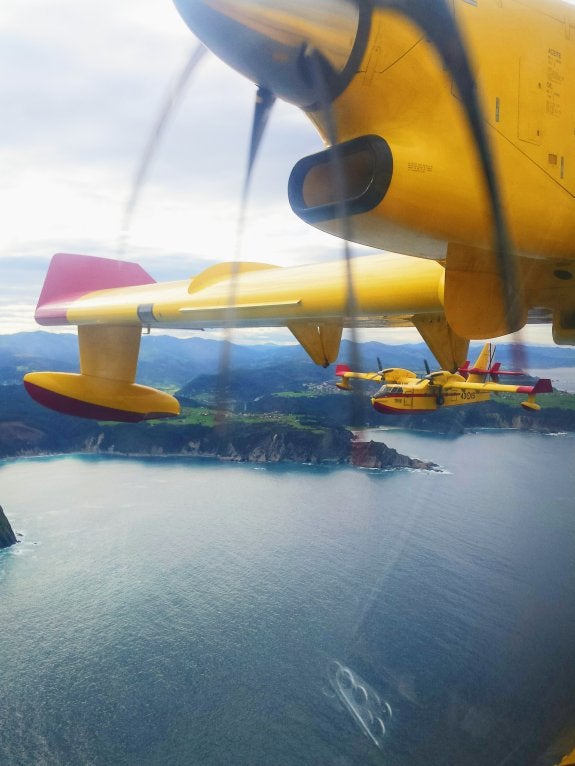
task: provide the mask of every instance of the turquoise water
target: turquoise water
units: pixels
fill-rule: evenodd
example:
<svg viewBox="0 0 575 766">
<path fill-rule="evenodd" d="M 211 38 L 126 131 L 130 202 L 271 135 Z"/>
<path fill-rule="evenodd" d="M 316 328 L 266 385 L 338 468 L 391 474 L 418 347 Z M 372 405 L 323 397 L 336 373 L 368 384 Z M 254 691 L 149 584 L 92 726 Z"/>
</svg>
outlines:
<svg viewBox="0 0 575 766">
<path fill-rule="evenodd" d="M 248 466 L 174 460 L 141 460 L 63 457 L 0 463 L 0 501 L 24 542 L 0 555 L 0 764 L 229 764 L 299 766 L 310 764 L 515 764 L 525 766 L 546 749 L 564 725 L 575 724 L 575 491 L 573 437 L 485 431 L 451 440 L 390 430 L 374 434 L 402 452 L 441 463 L 444 473 Z M 537 763 L 556 763 L 551 752 Z"/>
</svg>

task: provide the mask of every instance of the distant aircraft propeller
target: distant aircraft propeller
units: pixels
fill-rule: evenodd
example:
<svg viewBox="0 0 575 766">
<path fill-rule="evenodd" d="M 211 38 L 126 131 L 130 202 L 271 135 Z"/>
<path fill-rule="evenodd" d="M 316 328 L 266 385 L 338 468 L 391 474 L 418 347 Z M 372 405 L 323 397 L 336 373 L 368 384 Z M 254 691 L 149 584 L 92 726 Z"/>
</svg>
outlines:
<svg viewBox="0 0 575 766">
<path fill-rule="evenodd" d="M 424 364 L 427 376 L 431 374 L 431 370 L 428 362 L 427 359 L 424 359 Z"/>
</svg>

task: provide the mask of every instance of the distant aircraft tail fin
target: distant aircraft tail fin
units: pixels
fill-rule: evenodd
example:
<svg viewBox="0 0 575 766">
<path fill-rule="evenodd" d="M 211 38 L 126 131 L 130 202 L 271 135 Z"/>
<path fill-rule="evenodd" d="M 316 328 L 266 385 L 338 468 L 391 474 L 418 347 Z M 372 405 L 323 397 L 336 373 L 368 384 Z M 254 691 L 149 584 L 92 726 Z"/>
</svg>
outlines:
<svg viewBox="0 0 575 766">
<path fill-rule="evenodd" d="M 498 362 L 493 364 L 489 372 L 490 374 L 491 379 L 495 382 L 499 382 L 501 364 L 502 363 Z"/>
<path fill-rule="evenodd" d="M 72 303 L 79 298 L 91 292 L 111 288 L 136 286 L 155 283 L 154 279 L 138 264 L 114 259 L 73 254 L 59 253 L 52 257 L 36 309 L 35 318 L 38 323 L 44 325 L 57 325 L 68 324 L 67 313 Z"/>
<path fill-rule="evenodd" d="M 472 368 L 467 367 L 468 375 L 467 382 L 474 383 L 484 383 L 489 372 L 495 348 L 489 343 L 486 343 L 483 347 Z"/>
<path fill-rule="evenodd" d="M 469 360 L 466 360 L 464 364 L 458 368 L 457 372 L 465 378 L 467 378 L 469 374 L 469 370 L 470 364 Z"/>
</svg>

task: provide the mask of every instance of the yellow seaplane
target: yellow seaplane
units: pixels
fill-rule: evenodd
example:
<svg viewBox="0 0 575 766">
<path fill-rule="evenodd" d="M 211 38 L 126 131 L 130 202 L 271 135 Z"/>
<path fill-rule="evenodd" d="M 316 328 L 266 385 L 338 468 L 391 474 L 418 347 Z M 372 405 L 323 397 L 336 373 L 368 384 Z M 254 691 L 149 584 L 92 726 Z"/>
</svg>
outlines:
<svg viewBox="0 0 575 766">
<path fill-rule="evenodd" d="M 78 255 L 57 255 L 52 261 L 35 314 L 39 324 L 78 326 L 80 373 L 37 372 L 25 376 L 25 387 L 36 400 L 57 410 L 103 419 L 136 420 L 177 415 L 180 406 L 173 397 L 135 383 L 141 332 L 156 328 L 287 327 L 315 362 L 327 366 L 338 359 L 343 328 L 416 326 L 442 369 L 456 371 L 467 356 L 470 339 L 488 340 L 521 329 L 527 321 L 552 323 L 555 343 L 575 345 L 575 77 L 575 5 L 561 0 L 331 0 L 303 3 L 290 0 L 173 0 L 184 21 L 209 49 L 259 86 L 255 115 L 267 113 L 276 96 L 304 110 L 325 143 L 324 150 L 296 162 L 287 185 L 293 213 L 317 229 L 381 252 L 292 268 L 271 262 L 222 263 L 178 282 L 158 283 L 137 263 Z"/>
<path fill-rule="evenodd" d="M 501 370 L 499 363 L 493 364 L 493 350 L 490 344 L 485 344 L 474 365 L 470 368 L 468 360 L 456 373 L 440 370 L 431 373 L 427 364 L 427 376 L 420 378 L 413 372 L 399 368 L 390 368 L 368 373 L 354 372 L 346 365 L 337 365 L 335 374 L 342 379 L 336 384 L 339 389 L 351 390 L 350 380 L 355 379 L 382 382 L 382 386 L 371 399 L 374 409 L 383 414 L 399 414 L 407 412 L 422 412 L 432 411 L 444 406 L 455 406 L 481 402 L 489 400 L 491 393 L 510 393 L 527 394 L 527 399 L 521 402 L 522 407 L 530 411 L 537 411 L 541 407 L 534 401 L 537 394 L 550 393 L 553 389 L 550 379 L 540 379 L 533 386 L 500 384 L 498 380 L 500 375 L 524 375 L 520 372 Z"/>
</svg>

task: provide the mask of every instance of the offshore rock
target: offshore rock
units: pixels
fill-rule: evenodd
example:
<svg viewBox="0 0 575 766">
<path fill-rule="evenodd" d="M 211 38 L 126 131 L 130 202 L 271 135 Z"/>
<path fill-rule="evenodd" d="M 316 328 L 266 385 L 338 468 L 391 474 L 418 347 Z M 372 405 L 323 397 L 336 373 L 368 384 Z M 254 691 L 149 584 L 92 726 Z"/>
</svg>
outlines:
<svg viewBox="0 0 575 766">
<path fill-rule="evenodd" d="M 385 443 L 371 441 L 367 442 L 356 441 L 352 443 L 351 460 L 352 464 L 359 467 L 379 469 L 394 468 L 408 468 L 422 470 L 438 470 L 438 466 L 434 463 L 420 460 L 416 458 L 411 458 L 398 452 L 394 449 L 389 447 Z"/>
<path fill-rule="evenodd" d="M 16 543 L 17 541 L 16 537 L 8 520 L 1 506 L 0 507 L 0 549 L 8 547 Z"/>
</svg>

